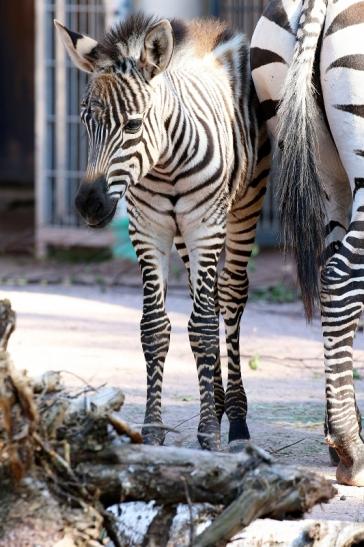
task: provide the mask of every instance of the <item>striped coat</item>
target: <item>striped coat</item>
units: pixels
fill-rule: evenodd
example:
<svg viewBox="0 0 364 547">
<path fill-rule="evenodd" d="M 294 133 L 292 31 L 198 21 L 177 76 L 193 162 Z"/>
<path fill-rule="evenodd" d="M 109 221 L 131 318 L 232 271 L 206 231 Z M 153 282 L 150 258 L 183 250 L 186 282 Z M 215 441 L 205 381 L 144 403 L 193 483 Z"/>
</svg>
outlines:
<svg viewBox="0 0 364 547">
<path fill-rule="evenodd" d="M 327 408 L 326 423 L 326 438 L 332 453 L 338 456 L 337 480 L 345 484 L 364 485 L 364 446 L 360 435 L 361 419 L 356 405 L 353 381 L 352 343 L 364 303 L 364 269 L 363 250 L 364 228 L 364 40 L 364 2 L 352 0 L 276 0 L 269 3 L 253 34 L 251 54 L 253 79 L 261 104 L 262 117 L 267 121 L 270 134 L 280 152 L 280 176 L 277 182 L 282 220 L 286 244 L 293 248 L 307 317 L 312 318 L 315 301 L 320 305 L 324 340 Z"/>
<path fill-rule="evenodd" d="M 258 128 L 251 85 L 248 47 L 243 36 L 232 32 L 225 24 L 211 20 L 189 22 L 161 20 L 138 14 L 119 24 L 100 42 L 73 32 L 57 23 L 58 30 L 71 57 L 78 67 L 91 73 L 90 82 L 85 94 L 81 115 L 88 132 L 90 146 L 88 168 L 76 199 L 76 206 L 90 227 L 103 227 L 113 218 L 118 198 L 126 192 L 130 225 L 130 234 L 141 268 L 144 296 L 141 335 L 147 370 L 147 401 L 143 433 L 146 442 L 161 443 L 164 439 L 161 415 L 161 394 L 164 362 L 168 351 L 171 327 L 165 307 L 170 252 L 174 242 L 187 268 L 193 305 L 188 327 L 191 346 L 196 361 L 201 399 L 201 407 L 198 437 L 203 448 L 219 448 L 219 425 L 225 409 L 230 421 L 229 439 L 233 444 L 249 437 L 246 421 L 247 402 L 240 372 L 239 327 L 248 289 L 247 264 L 254 241 L 256 225 L 265 191 L 269 160 L 269 145 L 263 128 Z M 218 319 L 219 310 L 224 318 L 228 351 L 228 380 L 225 394 L 221 377 Z M 225 249 L 225 266 L 217 276 L 217 261 Z"/>
</svg>

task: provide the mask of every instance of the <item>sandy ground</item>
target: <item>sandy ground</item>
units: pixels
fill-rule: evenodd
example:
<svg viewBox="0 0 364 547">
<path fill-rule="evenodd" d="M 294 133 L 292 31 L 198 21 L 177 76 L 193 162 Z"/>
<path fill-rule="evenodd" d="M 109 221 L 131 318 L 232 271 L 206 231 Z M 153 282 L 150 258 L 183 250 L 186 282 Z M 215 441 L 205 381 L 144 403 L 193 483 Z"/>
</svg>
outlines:
<svg viewBox="0 0 364 547">
<path fill-rule="evenodd" d="M 80 384 L 74 373 L 96 387 L 107 382 L 121 386 L 127 397 L 122 416 L 136 426 L 142 422 L 144 410 L 145 386 L 144 361 L 138 334 L 141 311 L 141 291 L 133 288 L 115 288 L 102 291 L 98 288 L 87 287 L 37 286 L 18 288 L 3 286 L 0 293 L 2 297 L 10 298 L 18 316 L 18 324 L 9 348 L 17 367 L 28 369 L 31 375 L 37 375 L 47 370 L 66 370 L 64 377 L 72 385 Z M 320 328 L 318 319 L 307 327 L 300 303 L 278 305 L 252 301 L 247 307 L 242 323 L 241 344 L 243 375 L 249 401 L 249 425 L 253 441 L 274 454 L 278 461 L 297 464 L 319 471 L 334 480 L 334 468 L 329 467 L 327 448 L 323 441 L 324 385 Z M 188 340 L 187 324 L 192 305 L 185 290 L 175 289 L 169 292 L 167 306 L 172 324 L 171 345 L 165 368 L 164 400 L 164 422 L 180 431 L 181 435 L 167 434 L 166 444 L 180 444 L 197 448 L 196 433 L 199 403 L 196 371 Z M 338 486 L 338 495 L 330 504 L 315 508 L 309 516 L 313 518 L 354 521 L 364 521 L 364 489 Z M 364 378 L 364 338 L 360 334 L 356 341 L 355 364 L 358 374 Z M 356 381 L 359 402 L 363 409 L 364 379 Z M 248 366 L 249 358 L 254 357 L 258 367 L 254 370 Z M 223 423 L 223 441 L 226 447 L 227 423 Z M 226 376 L 226 360 L 223 356 L 223 371 Z"/>
</svg>

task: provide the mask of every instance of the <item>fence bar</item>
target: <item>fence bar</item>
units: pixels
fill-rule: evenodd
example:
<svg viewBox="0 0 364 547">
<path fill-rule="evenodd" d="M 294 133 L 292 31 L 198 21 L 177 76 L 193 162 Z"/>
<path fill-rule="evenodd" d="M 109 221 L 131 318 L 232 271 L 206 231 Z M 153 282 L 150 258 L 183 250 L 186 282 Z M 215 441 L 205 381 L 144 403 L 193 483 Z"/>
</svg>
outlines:
<svg viewBox="0 0 364 547">
<path fill-rule="evenodd" d="M 45 253 L 45 247 L 39 237 L 42 228 L 46 223 L 47 218 L 46 187 L 46 92 L 45 33 L 45 5 L 44 0 L 36 0 L 35 9 L 36 14 L 35 33 L 36 40 L 35 47 L 36 60 L 35 65 L 35 98 L 37 107 L 35 117 L 35 147 L 36 151 L 35 172 L 35 186 L 36 208 L 35 216 L 36 230 L 36 252 L 37 256 L 43 256 Z"/>
<path fill-rule="evenodd" d="M 66 214 L 66 187 L 67 181 L 65 172 L 67 158 L 66 149 L 67 127 L 67 111 L 66 88 L 66 52 L 64 47 L 60 40 L 56 40 L 55 48 L 56 54 L 56 109 L 55 113 L 56 119 L 55 129 L 56 147 L 56 175 L 55 179 L 56 187 L 55 193 L 56 201 L 56 205 L 55 209 L 57 222 L 62 222 Z M 66 22 L 65 0 L 56 0 L 56 18 L 62 22 Z"/>
</svg>

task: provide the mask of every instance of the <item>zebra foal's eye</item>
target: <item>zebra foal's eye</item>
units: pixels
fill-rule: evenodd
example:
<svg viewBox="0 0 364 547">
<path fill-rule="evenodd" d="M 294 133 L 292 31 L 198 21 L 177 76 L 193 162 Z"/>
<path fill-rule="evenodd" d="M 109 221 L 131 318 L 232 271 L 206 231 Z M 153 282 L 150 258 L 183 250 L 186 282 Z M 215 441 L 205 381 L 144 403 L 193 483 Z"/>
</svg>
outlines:
<svg viewBox="0 0 364 547">
<path fill-rule="evenodd" d="M 140 119 L 132 119 L 127 122 L 124 127 L 125 131 L 129 133 L 136 133 L 140 128 L 142 124 L 142 120 Z"/>
</svg>

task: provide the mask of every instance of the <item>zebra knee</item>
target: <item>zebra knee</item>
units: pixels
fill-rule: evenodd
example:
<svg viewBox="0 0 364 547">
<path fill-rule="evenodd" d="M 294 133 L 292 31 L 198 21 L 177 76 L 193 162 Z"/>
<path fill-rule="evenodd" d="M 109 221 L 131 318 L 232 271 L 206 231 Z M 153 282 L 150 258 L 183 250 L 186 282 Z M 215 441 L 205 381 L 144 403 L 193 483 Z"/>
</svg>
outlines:
<svg viewBox="0 0 364 547">
<path fill-rule="evenodd" d="M 194 310 L 192 312 L 188 324 L 188 329 L 189 337 L 192 349 L 200 354 L 209 355 L 214 354 L 215 362 L 217 357 L 219 334 L 219 322 L 214 307 L 209 310 L 205 310 L 201 313 Z M 216 351 L 211 351 L 216 348 Z"/>
<path fill-rule="evenodd" d="M 226 323 L 239 321 L 248 297 L 249 280 L 246 269 L 243 270 L 231 271 L 225 266 L 220 273 L 218 279 L 218 302 L 221 313 Z"/>
<path fill-rule="evenodd" d="M 144 353 L 146 356 L 153 360 L 159 357 L 163 357 L 167 352 L 169 347 L 171 328 L 171 322 L 165 310 L 153 311 L 144 311 L 140 324 L 141 340 Z"/>
</svg>

